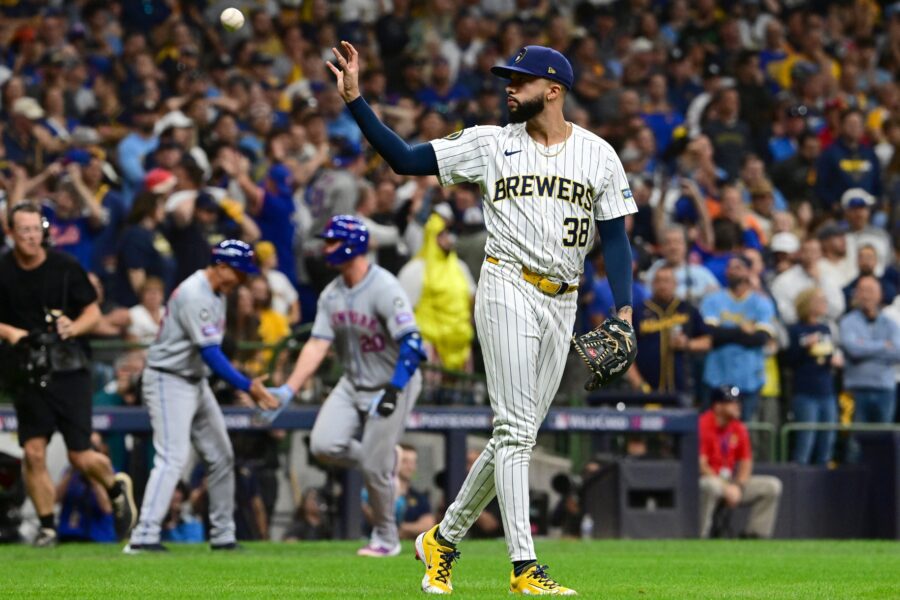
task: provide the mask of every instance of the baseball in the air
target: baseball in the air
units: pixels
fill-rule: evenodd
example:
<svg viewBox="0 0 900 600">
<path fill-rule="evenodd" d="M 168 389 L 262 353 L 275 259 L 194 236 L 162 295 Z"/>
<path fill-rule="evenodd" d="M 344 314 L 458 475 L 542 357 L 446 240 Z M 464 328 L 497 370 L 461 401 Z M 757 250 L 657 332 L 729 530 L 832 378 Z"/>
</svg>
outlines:
<svg viewBox="0 0 900 600">
<path fill-rule="evenodd" d="M 245 17 L 239 9 L 232 7 L 224 9 L 220 16 L 220 21 L 225 29 L 229 31 L 235 31 L 239 29 L 244 25 Z"/>
</svg>

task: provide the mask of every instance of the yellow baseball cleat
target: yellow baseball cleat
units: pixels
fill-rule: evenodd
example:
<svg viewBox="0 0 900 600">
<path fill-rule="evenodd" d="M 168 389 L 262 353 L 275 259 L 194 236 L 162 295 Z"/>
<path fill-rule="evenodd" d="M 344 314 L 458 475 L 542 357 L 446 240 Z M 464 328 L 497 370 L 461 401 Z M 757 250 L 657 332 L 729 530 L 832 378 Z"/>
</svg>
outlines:
<svg viewBox="0 0 900 600">
<path fill-rule="evenodd" d="M 459 558 L 460 553 L 451 547 L 440 544 L 436 539 L 437 525 L 431 529 L 419 535 L 416 539 L 415 544 L 416 558 L 424 563 L 426 572 L 422 580 L 422 589 L 425 593 L 436 594 L 451 594 L 453 590 L 451 579 L 452 563 Z"/>
<path fill-rule="evenodd" d="M 549 567 L 535 564 L 529 568 L 516 578 L 514 570 L 510 576 L 510 593 L 526 595 L 550 595 L 571 596 L 578 595 L 575 590 L 561 586 L 547 574 L 546 569 Z"/>
</svg>

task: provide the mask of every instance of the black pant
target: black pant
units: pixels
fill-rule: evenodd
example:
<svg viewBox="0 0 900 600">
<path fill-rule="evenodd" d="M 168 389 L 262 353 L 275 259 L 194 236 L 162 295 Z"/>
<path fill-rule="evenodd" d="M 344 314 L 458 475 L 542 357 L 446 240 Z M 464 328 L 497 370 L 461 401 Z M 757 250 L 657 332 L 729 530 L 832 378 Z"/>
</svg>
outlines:
<svg viewBox="0 0 900 600">
<path fill-rule="evenodd" d="M 18 421 L 18 437 L 22 447 L 30 439 L 38 437 L 50 438 L 55 431 L 59 431 L 62 435 L 68 450 L 77 452 L 89 449 L 92 430 L 92 402 L 90 373 L 87 369 L 51 375 L 46 387 L 28 384 L 20 387 L 15 391 L 14 404 Z"/>
</svg>

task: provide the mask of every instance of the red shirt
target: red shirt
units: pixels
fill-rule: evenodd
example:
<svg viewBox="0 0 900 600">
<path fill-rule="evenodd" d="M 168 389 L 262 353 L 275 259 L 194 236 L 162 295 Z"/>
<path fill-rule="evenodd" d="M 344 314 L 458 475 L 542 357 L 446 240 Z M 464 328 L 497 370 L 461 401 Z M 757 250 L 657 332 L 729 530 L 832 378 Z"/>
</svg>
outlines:
<svg viewBox="0 0 900 600">
<path fill-rule="evenodd" d="M 733 474 L 735 465 L 739 461 L 751 459 L 752 453 L 747 428 L 738 420 L 733 420 L 723 427 L 719 427 L 712 409 L 702 413 L 699 419 L 699 441 L 700 455 L 706 457 L 708 464 L 716 474 L 722 474 L 722 470 L 726 469 Z"/>
</svg>

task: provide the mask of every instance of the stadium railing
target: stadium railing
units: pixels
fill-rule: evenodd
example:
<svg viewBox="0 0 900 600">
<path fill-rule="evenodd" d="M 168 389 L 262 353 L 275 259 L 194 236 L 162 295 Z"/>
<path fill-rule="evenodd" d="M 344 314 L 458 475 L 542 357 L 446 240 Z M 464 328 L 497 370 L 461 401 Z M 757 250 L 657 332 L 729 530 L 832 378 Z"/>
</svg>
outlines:
<svg viewBox="0 0 900 600">
<path fill-rule="evenodd" d="M 778 431 L 774 424 L 765 422 L 754 421 L 745 423 L 746 428 L 751 434 L 755 433 L 764 435 L 766 439 L 767 445 L 766 449 L 768 453 L 764 456 L 767 460 L 774 461 L 778 460 L 779 456 L 778 451 Z"/>
<path fill-rule="evenodd" d="M 788 462 L 790 449 L 789 442 L 791 433 L 803 431 L 834 431 L 850 433 L 900 433 L 900 424 L 862 423 L 843 424 L 839 423 L 806 423 L 798 422 L 785 424 L 780 431 L 780 456 L 781 462 Z"/>
</svg>

